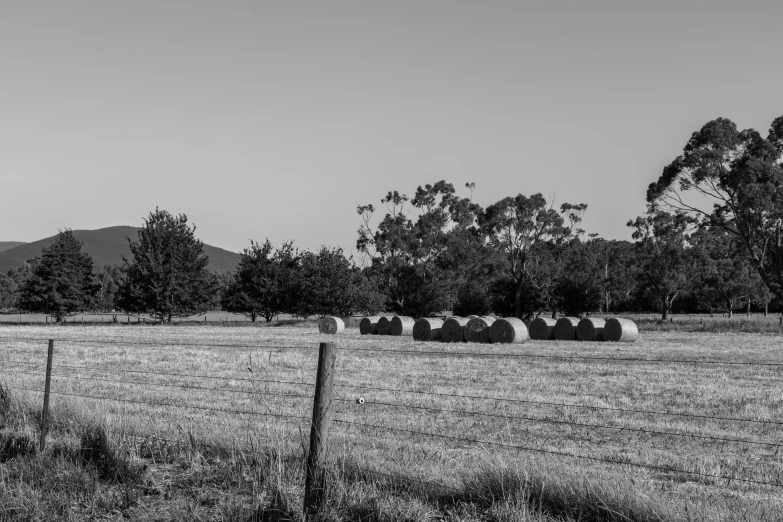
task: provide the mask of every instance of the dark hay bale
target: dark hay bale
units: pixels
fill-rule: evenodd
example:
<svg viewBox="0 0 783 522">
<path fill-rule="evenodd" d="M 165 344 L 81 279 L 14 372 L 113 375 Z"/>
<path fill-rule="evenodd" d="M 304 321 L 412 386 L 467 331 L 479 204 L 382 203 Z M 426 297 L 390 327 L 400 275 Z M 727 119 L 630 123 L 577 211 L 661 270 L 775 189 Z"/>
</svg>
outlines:
<svg viewBox="0 0 783 522">
<path fill-rule="evenodd" d="M 440 341 L 441 337 L 442 327 L 444 323 L 444 320 L 437 318 L 422 318 L 415 322 L 412 333 L 414 339 L 418 341 Z"/>
<path fill-rule="evenodd" d="M 415 322 L 413 318 L 405 316 L 394 316 L 391 320 L 389 330 L 389 335 L 396 336 L 411 336 Z"/>
<path fill-rule="evenodd" d="M 490 327 L 495 321 L 494 317 L 487 316 L 472 319 L 464 326 L 464 337 L 467 342 L 486 343 L 490 343 Z"/>
<path fill-rule="evenodd" d="M 377 328 L 377 335 L 390 335 L 391 317 L 389 316 L 381 316 L 378 321 Z"/>
<path fill-rule="evenodd" d="M 378 335 L 378 322 L 380 318 L 379 316 L 368 316 L 361 319 L 359 326 L 360 334 L 363 335 Z"/>
<path fill-rule="evenodd" d="M 441 341 L 451 343 L 464 341 L 464 328 L 469 321 L 469 319 L 460 317 L 450 317 L 444 321 L 441 330 Z"/>
<path fill-rule="evenodd" d="M 531 339 L 538 340 L 550 340 L 554 339 L 554 332 L 557 321 L 556 319 L 538 317 L 532 321 L 529 328 L 529 332 Z"/>
<path fill-rule="evenodd" d="M 580 341 L 599 341 L 603 340 L 604 328 L 606 321 L 600 318 L 583 318 L 579 323 L 577 327 L 577 339 Z"/>
<path fill-rule="evenodd" d="M 579 319 L 572 317 L 565 317 L 557 320 L 554 331 L 554 338 L 557 340 L 575 340 L 576 336 Z"/>
<path fill-rule="evenodd" d="M 637 326 L 631 319 L 613 318 L 606 321 L 603 333 L 605 341 L 620 342 L 634 342 L 639 338 L 639 334 Z"/>
<path fill-rule="evenodd" d="M 528 328 L 522 320 L 515 317 L 497 319 L 490 327 L 490 338 L 492 343 L 512 343 L 521 344 L 528 340 L 529 337 Z"/>
</svg>

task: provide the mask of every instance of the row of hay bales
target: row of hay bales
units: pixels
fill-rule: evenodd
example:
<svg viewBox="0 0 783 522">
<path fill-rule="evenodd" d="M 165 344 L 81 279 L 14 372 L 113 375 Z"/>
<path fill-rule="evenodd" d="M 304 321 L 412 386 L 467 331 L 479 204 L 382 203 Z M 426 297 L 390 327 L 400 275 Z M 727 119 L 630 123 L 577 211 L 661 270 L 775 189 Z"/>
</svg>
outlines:
<svg viewBox="0 0 783 522">
<path fill-rule="evenodd" d="M 557 320 L 539 317 L 532 321 L 529 328 L 530 337 L 535 340 L 588 341 L 635 342 L 639 336 L 637 325 L 632 320 L 621 318 L 611 318 L 607 320 L 600 318 L 586 318 L 580 319 L 572 317 L 564 317 Z"/>
<path fill-rule="evenodd" d="M 490 316 L 451 317 L 446 319 L 436 318 L 424 318 L 417 320 L 404 316 L 370 316 L 362 319 L 360 323 L 360 334 L 367 335 L 411 336 L 416 340 L 425 341 L 495 343 L 523 343 L 531 338 L 535 340 L 564 340 L 634 342 L 638 339 L 638 330 L 634 322 L 627 319 L 614 318 L 607 320 L 596 318 L 586 318 L 581 320 L 571 317 L 558 319 L 536 318 L 528 327 L 525 322 L 515 317 L 505 318 L 497 318 Z"/>
</svg>

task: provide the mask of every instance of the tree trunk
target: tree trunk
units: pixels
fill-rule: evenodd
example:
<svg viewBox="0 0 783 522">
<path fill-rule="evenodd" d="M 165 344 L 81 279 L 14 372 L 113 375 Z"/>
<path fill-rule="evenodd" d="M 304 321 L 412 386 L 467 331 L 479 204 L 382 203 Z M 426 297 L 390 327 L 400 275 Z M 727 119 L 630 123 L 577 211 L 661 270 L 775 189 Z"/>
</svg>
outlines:
<svg viewBox="0 0 783 522">
<path fill-rule="evenodd" d="M 662 308 L 662 321 L 666 321 L 668 317 L 669 309 L 668 311 L 668 307 L 665 303 Z"/>
<path fill-rule="evenodd" d="M 553 308 L 552 311 L 551 318 L 553 319 L 557 319 L 557 310 Z"/>
<path fill-rule="evenodd" d="M 521 280 L 515 283 L 514 298 L 514 316 L 522 320 L 522 315 L 523 315 L 521 299 L 522 287 L 522 282 Z"/>
<path fill-rule="evenodd" d="M 732 318 L 733 316 L 732 304 L 730 300 L 727 300 L 728 318 Z"/>
<path fill-rule="evenodd" d="M 746 305 L 746 317 L 750 317 L 751 313 L 751 300 L 749 296 Z"/>
<path fill-rule="evenodd" d="M 764 307 L 764 317 L 767 317 L 768 315 L 768 311 L 769 303 L 767 302 Z"/>
</svg>

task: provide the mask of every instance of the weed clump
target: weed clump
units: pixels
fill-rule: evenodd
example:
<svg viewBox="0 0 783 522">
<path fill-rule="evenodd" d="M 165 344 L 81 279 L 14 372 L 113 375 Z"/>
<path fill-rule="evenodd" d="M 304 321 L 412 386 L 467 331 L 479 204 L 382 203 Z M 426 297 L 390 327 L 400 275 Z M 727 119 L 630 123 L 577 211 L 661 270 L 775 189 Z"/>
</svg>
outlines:
<svg viewBox="0 0 783 522">
<path fill-rule="evenodd" d="M 36 455 L 36 444 L 27 435 L 21 434 L 9 434 L 0 436 L 0 462 L 6 462 L 13 459 L 19 458 L 30 457 Z"/>
<path fill-rule="evenodd" d="M 94 466 L 100 478 L 106 480 L 121 483 L 133 483 L 138 482 L 142 479 L 145 469 L 142 465 L 132 462 L 127 455 L 123 455 L 119 450 L 110 443 L 105 428 L 97 425 L 87 425 L 82 431 L 80 448 L 81 462 L 83 466 Z"/>
</svg>

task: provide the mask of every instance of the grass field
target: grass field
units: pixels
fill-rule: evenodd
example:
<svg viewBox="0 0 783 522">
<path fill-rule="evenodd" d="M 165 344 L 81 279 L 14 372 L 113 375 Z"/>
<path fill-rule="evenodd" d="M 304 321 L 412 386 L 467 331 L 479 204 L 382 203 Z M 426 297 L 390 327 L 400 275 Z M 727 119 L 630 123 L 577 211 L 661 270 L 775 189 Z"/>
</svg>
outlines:
<svg viewBox="0 0 783 522">
<path fill-rule="evenodd" d="M 783 489 L 750 481 L 782 484 L 783 343 L 778 335 L 716 332 L 649 331 L 635 344 L 532 342 L 516 346 L 418 343 L 409 338 L 360 337 L 355 329 L 339 337 L 320 336 L 314 326 L 296 328 L 81 326 L 6 326 L 0 327 L 0 382 L 5 382 L 13 400 L 0 434 L 37 438 L 36 413 L 41 409 L 41 392 L 43 380 L 47 338 L 56 338 L 51 405 L 55 422 L 48 451 L 31 459 L 13 459 L 0 465 L 0 519 L 85 519 L 104 506 L 102 516 L 144 520 L 195 519 L 275 519 L 272 515 L 296 519 L 302 496 L 301 457 L 307 444 L 318 345 L 322 340 L 339 342 L 335 421 L 332 434 L 333 482 L 323 520 L 781 520 Z M 84 426 L 104 425 L 113 447 L 146 470 L 132 481 L 100 480 L 100 472 L 72 464 L 63 455 L 84 443 Z M 81 490 L 37 476 L 42 470 L 88 484 Z M 252 451 L 263 449 L 268 458 L 254 460 Z M 209 446 L 242 448 L 238 453 Z"/>
</svg>

